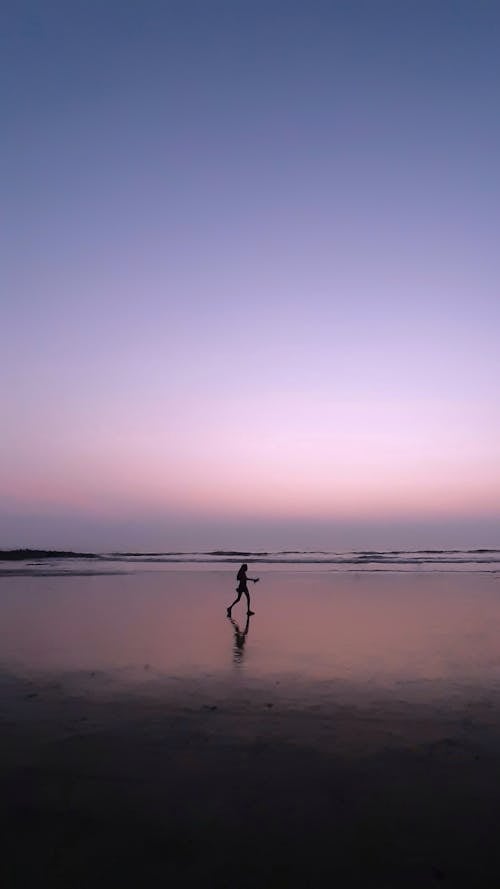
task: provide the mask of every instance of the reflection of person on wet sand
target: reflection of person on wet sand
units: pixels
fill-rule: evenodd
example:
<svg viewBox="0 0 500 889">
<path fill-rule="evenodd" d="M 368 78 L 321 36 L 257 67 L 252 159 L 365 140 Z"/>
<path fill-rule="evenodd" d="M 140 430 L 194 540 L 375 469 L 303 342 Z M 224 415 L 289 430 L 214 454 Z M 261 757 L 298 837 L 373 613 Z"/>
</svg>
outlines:
<svg viewBox="0 0 500 889">
<path fill-rule="evenodd" d="M 245 626 L 243 632 L 237 622 L 233 618 L 229 618 L 234 629 L 234 633 L 235 635 L 234 640 L 233 659 L 234 663 L 239 663 L 242 661 L 244 653 L 244 648 L 249 628 L 250 616 L 248 613 Z"/>
<path fill-rule="evenodd" d="M 230 617 L 232 609 L 240 600 L 243 593 L 246 597 L 247 601 L 247 615 L 251 615 L 255 613 L 251 610 L 250 598 L 247 586 L 247 581 L 258 582 L 259 578 L 247 578 L 246 573 L 248 569 L 248 566 L 245 562 L 240 568 L 237 575 L 238 586 L 236 590 L 237 594 L 237 598 L 233 602 L 227 609 L 227 616 Z"/>
</svg>

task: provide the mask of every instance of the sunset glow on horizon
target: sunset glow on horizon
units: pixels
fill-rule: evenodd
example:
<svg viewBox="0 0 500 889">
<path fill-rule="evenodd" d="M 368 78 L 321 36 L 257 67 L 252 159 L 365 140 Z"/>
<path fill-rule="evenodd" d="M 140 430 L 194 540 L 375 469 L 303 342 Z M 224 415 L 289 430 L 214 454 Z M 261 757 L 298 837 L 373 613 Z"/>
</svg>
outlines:
<svg viewBox="0 0 500 889">
<path fill-rule="evenodd" d="M 429 522 L 428 543 L 454 540 L 456 522 L 468 529 L 471 544 L 497 545 L 500 514 L 499 298 L 500 124 L 498 112 L 500 9 L 489 3 L 245 3 L 77 3 L 46 6 L 26 1 L 7 12 L 3 40 L 6 177 L 2 195 L 8 229 L 2 236 L 4 346 L 2 458 L 0 472 L 0 546 L 150 547 L 275 544 L 304 536 L 304 546 L 336 542 L 343 521 L 349 524 L 351 544 L 368 545 L 382 523 L 388 547 L 404 525 Z"/>
</svg>

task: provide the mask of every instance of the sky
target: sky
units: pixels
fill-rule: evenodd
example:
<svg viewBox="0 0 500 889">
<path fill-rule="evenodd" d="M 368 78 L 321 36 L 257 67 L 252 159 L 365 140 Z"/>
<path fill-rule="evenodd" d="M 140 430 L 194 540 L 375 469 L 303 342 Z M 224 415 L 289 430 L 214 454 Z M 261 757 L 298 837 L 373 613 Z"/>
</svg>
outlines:
<svg viewBox="0 0 500 889">
<path fill-rule="evenodd" d="M 161 0 L 84 0 L 6 0 L 0 19 L 2 165 L 0 259 L 2 342 L 0 469 L 0 546 L 72 547 L 77 549 L 332 548 L 497 545 L 500 525 L 499 286 L 500 174 L 500 6 L 492 0 L 302 0 Z"/>
</svg>

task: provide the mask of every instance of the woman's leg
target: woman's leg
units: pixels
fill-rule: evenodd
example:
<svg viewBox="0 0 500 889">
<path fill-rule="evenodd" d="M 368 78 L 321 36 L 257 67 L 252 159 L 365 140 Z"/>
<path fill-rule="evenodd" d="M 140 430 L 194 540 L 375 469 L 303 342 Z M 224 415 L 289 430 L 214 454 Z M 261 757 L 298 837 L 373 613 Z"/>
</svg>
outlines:
<svg viewBox="0 0 500 889">
<path fill-rule="evenodd" d="M 251 608 L 250 598 L 248 590 L 244 590 L 247 601 L 247 615 L 251 615 L 255 613 L 251 610 Z"/>
<path fill-rule="evenodd" d="M 240 601 L 242 593 L 241 591 L 237 592 L 237 597 L 227 609 L 227 614 L 230 618 L 232 607 Z"/>
</svg>

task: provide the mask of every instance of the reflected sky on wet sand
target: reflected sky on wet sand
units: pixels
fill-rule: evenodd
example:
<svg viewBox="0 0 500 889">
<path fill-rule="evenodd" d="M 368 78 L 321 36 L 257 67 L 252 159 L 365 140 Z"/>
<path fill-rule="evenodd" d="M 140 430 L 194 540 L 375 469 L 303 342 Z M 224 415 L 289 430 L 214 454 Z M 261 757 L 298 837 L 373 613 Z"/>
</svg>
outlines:
<svg viewBox="0 0 500 889">
<path fill-rule="evenodd" d="M 430 682 L 495 684 L 500 677 L 500 582 L 497 576 L 480 574 L 344 575 L 329 573 L 261 573 L 261 584 L 249 586 L 256 615 L 247 620 L 243 601 L 234 608 L 232 622 L 226 616 L 226 605 L 235 597 L 232 572 L 181 572 L 118 576 L 1 578 L 0 640 L 2 669 L 20 673 L 42 671 L 55 672 L 102 671 L 132 683 L 149 678 L 200 678 L 214 676 L 263 680 L 279 676 L 304 682 L 330 680 L 345 681 L 368 686 L 393 687 L 400 684 Z"/>
</svg>

